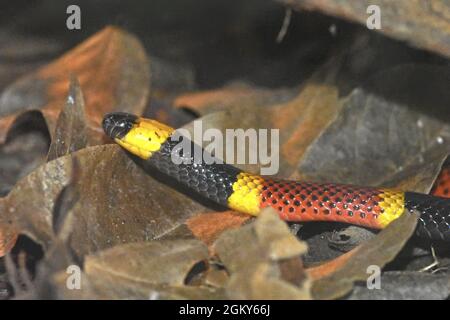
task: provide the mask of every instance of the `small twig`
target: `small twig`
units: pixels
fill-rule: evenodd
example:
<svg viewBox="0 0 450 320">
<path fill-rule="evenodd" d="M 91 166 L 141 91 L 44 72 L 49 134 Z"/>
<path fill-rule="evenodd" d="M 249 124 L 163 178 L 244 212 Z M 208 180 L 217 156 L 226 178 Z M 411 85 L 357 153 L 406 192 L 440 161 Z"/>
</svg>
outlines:
<svg viewBox="0 0 450 320">
<path fill-rule="evenodd" d="M 431 271 L 432 274 L 439 273 L 437 272 L 443 271 L 447 271 L 448 269 L 448 267 L 441 267 L 437 268 Z"/>
<path fill-rule="evenodd" d="M 288 28 L 290 24 L 292 13 L 292 9 L 288 8 L 286 8 L 285 12 L 285 16 L 280 30 L 277 36 L 276 41 L 278 44 L 282 42 L 287 32 Z"/>
<path fill-rule="evenodd" d="M 433 268 L 439 265 L 439 262 L 435 252 L 435 250 L 433 246 L 431 246 L 431 253 L 434 260 L 431 264 L 419 270 L 419 272 L 424 272 L 428 271 Z"/>
</svg>

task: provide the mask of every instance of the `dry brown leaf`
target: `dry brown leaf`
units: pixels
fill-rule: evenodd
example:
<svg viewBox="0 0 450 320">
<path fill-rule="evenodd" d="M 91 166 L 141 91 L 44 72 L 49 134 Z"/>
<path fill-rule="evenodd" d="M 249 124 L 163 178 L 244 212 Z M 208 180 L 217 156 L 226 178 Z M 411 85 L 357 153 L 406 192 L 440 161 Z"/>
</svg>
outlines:
<svg viewBox="0 0 450 320">
<path fill-rule="evenodd" d="M 85 105 L 83 95 L 78 80 L 72 76 L 70 85 L 69 92 L 65 106 L 60 113 L 57 121 L 52 143 L 51 143 L 47 157 L 47 161 L 49 161 L 83 148 L 87 146 L 88 137 L 87 133 L 85 111 Z"/>
<path fill-rule="evenodd" d="M 450 119 L 447 109 L 450 96 L 447 84 L 450 77 L 450 68 L 426 66 L 405 65 L 387 70 L 373 77 L 363 86 L 354 90 L 348 97 L 343 100 L 344 106 L 340 114 L 321 134 L 308 149 L 302 158 L 299 166 L 300 178 L 306 180 L 343 183 L 368 186 L 401 187 L 407 190 L 428 193 L 450 147 Z"/>
<path fill-rule="evenodd" d="M 83 90 L 86 107 L 87 125 L 91 130 L 89 144 L 99 144 L 105 139 L 100 124 L 104 114 L 111 111 L 124 111 L 137 114 L 141 114 L 146 105 L 149 92 L 149 69 L 148 60 L 141 44 L 135 37 L 115 27 L 107 27 L 56 60 L 32 73 L 21 78 L 5 89 L 0 99 L 0 142 L 4 142 L 9 129 L 19 115 L 26 111 L 33 110 L 39 110 L 43 115 L 49 128 L 49 132 L 53 135 L 60 110 L 64 106 L 69 86 L 70 76 L 74 75 L 80 80 L 80 85 Z"/>
<path fill-rule="evenodd" d="M 224 232 L 214 244 L 215 251 L 231 275 L 226 287 L 227 296 L 232 299 L 309 299 L 309 281 L 304 273 L 302 264 L 294 263 L 286 265 L 286 261 L 293 260 L 300 261 L 299 257 L 306 252 L 306 245 L 298 240 L 289 230 L 288 226 L 280 220 L 275 211 L 269 208 L 262 211 L 254 223 L 235 229 Z M 286 281 L 296 279 L 294 283 Z M 282 275 L 288 275 L 286 279 Z M 283 262 L 284 266 L 280 267 Z"/>
<path fill-rule="evenodd" d="M 286 281 L 280 279 L 281 274 L 278 270 L 274 270 L 269 264 L 263 263 L 259 263 L 251 269 L 247 269 L 243 271 L 231 276 L 226 288 L 227 294 L 230 299 L 235 299 L 246 300 L 250 299 L 261 300 L 303 300 L 310 299 L 309 286 L 305 284 L 305 280 L 302 287 L 298 287 Z"/>
<path fill-rule="evenodd" d="M 214 265 L 210 265 L 208 270 L 206 270 L 205 277 L 204 281 L 205 285 L 212 286 L 218 288 L 224 288 L 229 278 L 227 271 L 222 268 L 216 267 Z"/>
<path fill-rule="evenodd" d="M 381 29 L 373 29 L 396 39 L 403 40 L 420 48 L 424 48 L 438 53 L 450 57 L 450 6 L 446 0 L 434 0 L 430 1 L 416 0 L 401 1 L 381 0 L 322 0 L 318 1 L 314 0 L 277 0 L 299 10 L 309 9 L 312 10 L 319 10 L 327 14 L 337 16 L 354 21 L 366 25 L 368 19 L 374 12 L 368 13 L 367 10 L 371 5 L 378 5 L 381 12 Z"/>
<path fill-rule="evenodd" d="M 208 251 L 206 246 L 198 240 L 160 240 L 148 242 L 120 245 L 97 253 L 97 254 L 85 257 L 84 270 L 87 275 L 97 278 L 102 277 L 102 273 L 107 273 L 111 276 L 119 278 L 127 279 L 134 282 L 139 282 L 151 284 L 170 285 L 183 285 L 188 273 L 193 267 L 197 263 L 208 258 Z"/>
<path fill-rule="evenodd" d="M 58 294 L 59 298 L 112 299 L 223 299 L 223 290 L 199 286 L 189 286 L 185 285 L 186 278 L 194 266 L 208 257 L 208 251 L 205 245 L 197 240 L 158 240 L 149 242 L 121 245 L 99 252 L 94 255 L 86 257 L 80 290 L 73 294 L 72 290 L 68 290 L 65 284 L 68 276 L 67 274 L 59 273 L 53 276 L 53 283 Z"/>
<path fill-rule="evenodd" d="M 6 198 L 0 199 L 0 221 L 2 238 L 7 239 L 18 232 L 23 232 L 46 247 L 52 242 L 53 236 L 52 225 L 54 202 L 59 193 L 68 182 L 72 168 L 72 156 L 78 161 L 81 172 L 78 184 L 80 199 L 73 209 L 74 221 L 70 244 L 76 253 L 80 256 L 119 244 L 140 241 L 146 241 L 163 237 L 184 223 L 186 219 L 199 212 L 205 212 L 205 208 L 187 197 L 152 178 L 134 163 L 118 145 L 102 145 L 83 149 L 45 164 L 17 183 L 15 187 Z"/>
<path fill-rule="evenodd" d="M 245 267 L 247 264 L 252 265 L 258 262 L 273 261 L 297 257 L 306 252 L 306 245 L 298 240 L 290 231 L 286 223 L 281 220 L 273 209 L 268 208 L 263 210 L 254 222 L 236 229 L 229 230 L 220 236 L 214 245 L 214 249 L 222 261 L 230 272 L 237 272 Z M 250 255 L 253 259 L 247 259 Z"/>
<path fill-rule="evenodd" d="M 368 266 L 374 265 L 379 267 L 380 269 L 397 255 L 414 232 L 416 226 L 418 215 L 406 212 L 402 216 L 390 224 L 387 228 L 383 230 L 375 237 L 340 257 L 324 264 L 307 270 L 313 279 L 312 290 L 314 298 L 319 299 L 333 299 L 342 297 L 352 290 L 354 282 L 359 281 L 366 281 L 369 275 L 367 271 Z"/>
</svg>

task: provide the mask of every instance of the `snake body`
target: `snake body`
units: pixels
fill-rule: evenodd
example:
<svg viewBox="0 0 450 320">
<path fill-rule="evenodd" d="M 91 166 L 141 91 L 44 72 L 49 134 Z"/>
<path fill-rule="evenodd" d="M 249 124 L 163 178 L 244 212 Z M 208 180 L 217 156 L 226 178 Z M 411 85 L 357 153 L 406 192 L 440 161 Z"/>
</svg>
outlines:
<svg viewBox="0 0 450 320">
<path fill-rule="evenodd" d="M 431 192 L 433 195 L 441 197 L 450 198 L 450 157 L 444 164 L 443 168 L 438 176 L 434 185 Z"/>
<path fill-rule="evenodd" d="M 202 148 L 189 140 L 183 141 L 191 146 L 191 152 L 186 153 L 184 148 L 180 148 L 180 139 L 174 139 L 174 129 L 156 121 L 124 113 L 112 113 L 105 116 L 102 124 L 107 135 L 128 151 L 137 156 L 141 163 L 152 167 L 170 177 L 196 193 L 221 205 L 246 214 L 256 215 L 265 207 L 273 207 L 283 220 L 300 222 L 313 221 L 337 221 L 377 229 L 383 229 L 402 214 L 416 212 L 420 213 L 417 231 L 418 235 L 431 240 L 450 241 L 450 199 L 436 196 L 392 189 L 363 187 L 330 183 L 315 183 L 273 179 L 248 173 L 220 161 L 196 161 L 193 157 L 196 151 L 204 152 Z M 180 161 L 173 161 L 174 153 Z"/>
</svg>

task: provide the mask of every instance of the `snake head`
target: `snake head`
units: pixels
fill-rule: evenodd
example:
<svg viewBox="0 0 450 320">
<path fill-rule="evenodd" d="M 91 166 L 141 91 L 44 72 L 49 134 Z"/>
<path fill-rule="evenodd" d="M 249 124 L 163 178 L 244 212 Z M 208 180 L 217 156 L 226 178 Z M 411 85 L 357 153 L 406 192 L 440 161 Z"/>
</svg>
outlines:
<svg viewBox="0 0 450 320">
<path fill-rule="evenodd" d="M 157 121 L 143 118 L 128 113 L 118 112 L 106 114 L 102 123 L 105 133 L 126 150 L 144 159 L 148 159 L 152 154 L 160 149 L 162 145 L 172 133 L 173 129 Z"/>
<path fill-rule="evenodd" d="M 106 114 L 103 120 L 102 125 L 105 132 L 110 138 L 114 139 L 122 139 L 132 128 L 138 118 L 138 117 L 132 114 L 121 112 L 110 113 Z"/>
</svg>

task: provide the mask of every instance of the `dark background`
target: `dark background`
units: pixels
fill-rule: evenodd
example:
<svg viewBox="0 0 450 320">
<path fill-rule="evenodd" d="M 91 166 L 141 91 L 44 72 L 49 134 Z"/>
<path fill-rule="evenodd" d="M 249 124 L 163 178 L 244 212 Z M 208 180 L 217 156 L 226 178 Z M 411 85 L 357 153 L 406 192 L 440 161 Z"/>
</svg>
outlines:
<svg viewBox="0 0 450 320">
<path fill-rule="evenodd" d="M 3 49 L 8 48 L 10 62 L 29 64 L 42 62 L 60 54 L 107 25 L 119 26 L 135 34 L 144 44 L 149 55 L 162 58 L 172 63 L 181 64 L 193 69 L 196 85 L 201 88 L 210 88 L 219 86 L 235 78 L 251 81 L 260 85 L 273 87 L 290 86 L 297 84 L 308 75 L 329 55 L 331 50 L 344 38 L 350 38 L 353 30 L 359 27 L 313 12 L 293 13 L 287 34 L 280 44 L 275 41 L 285 15 L 285 8 L 280 4 L 273 1 L 248 0 L 244 1 L 205 0 L 145 1 L 120 1 L 116 0 L 90 1 L 19 0 L 14 2 L 7 2 L 0 5 L 0 42 Z M 66 8 L 73 3 L 81 7 L 81 30 L 67 30 L 66 25 Z M 337 35 L 333 36 L 329 30 L 334 23 L 338 29 Z M 30 41 L 21 41 L 27 37 Z"/>
</svg>

